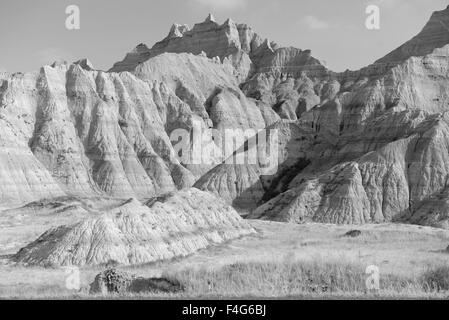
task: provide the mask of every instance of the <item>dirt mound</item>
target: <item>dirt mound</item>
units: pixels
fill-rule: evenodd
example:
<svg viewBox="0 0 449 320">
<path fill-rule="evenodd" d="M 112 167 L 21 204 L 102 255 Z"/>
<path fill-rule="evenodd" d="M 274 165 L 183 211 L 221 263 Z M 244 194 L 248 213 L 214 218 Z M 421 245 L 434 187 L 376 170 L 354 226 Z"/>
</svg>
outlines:
<svg viewBox="0 0 449 320">
<path fill-rule="evenodd" d="M 59 227 L 48 230 L 36 240 L 20 250 L 14 257 L 15 261 L 26 264 L 48 266 L 71 265 L 96 265 L 105 264 L 111 261 L 126 265 L 147 263 L 177 257 L 187 256 L 200 249 L 242 236 L 254 233 L 254 229 L 238 215 L 236 211 L 222 200 L 211 194 L 193 188 L 173 194 L 162 202 L 154 202 L 150 208 L 142 204 L 135 199 L 129 200 L 120 206 L 96 217 L 85 219 L 73 225 Z"/>
</svg>

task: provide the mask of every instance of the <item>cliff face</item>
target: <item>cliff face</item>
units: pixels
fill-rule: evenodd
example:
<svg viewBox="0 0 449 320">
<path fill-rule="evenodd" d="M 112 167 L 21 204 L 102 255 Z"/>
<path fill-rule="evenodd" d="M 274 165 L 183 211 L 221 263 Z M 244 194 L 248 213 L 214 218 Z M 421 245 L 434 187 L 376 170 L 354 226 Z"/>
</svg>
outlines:
<svg viewBox="0 0 449 320">
<path fill-rule="evenodd" d="M 196 24 L 191 30 L 187 25 L 182 25 L 174 24 L 166 38 L 156 44 L 150 49 L 146 46 L 142 44 L 138 46 L 126 56 L 124 60 L 115 64 L 110 71 L 116 72 L 133 70 L 139 63 L 166 52 L 175 53 L 182 53 L 186 52 L 198 55 L 203 53 L 210 58 L 217 58 L 221 61 L 225 60 L 234 67 L 234 75 L 240 80 L 244 80 L 248 75 L 254 71 L 254 64 L 250 57 L 253 51 L 260 47 L 262 42 L 261 38 L 245 25 L 238 25 L 229 18 L 224 24 L 219 25 L 210 14 L 204 22 Z"/>
<path fill-rule="evenodd" d="M 27 201 L 43 196 L 47 187 L 51 189 L 49 196 L 56 192 L 61 193 L 86 194 L 103 192 L 115 196 L 145 196 L 174 189 L 176 185 L 189 184 L 194 178 L 174 160 L 170 159 L 171 144 L 163 129 L 164 125 L 152 100 L 152 91 L 139 80 L 128 74 L 108 74 L 101 72 L 84 70 L 78 65 L 44 66 L 39 73 L 21 75 L 16 74 L 3 81 L 2 90 L 2 128 L 11 128 L 1 136 L 3 157 L 10 161 L 20 157 L 30 165 L 23 165 L 3 174 L 14 176 L 34 174 L 40 179 L 39 183 L 12 179 L 11 185 L 3 190 L 0 196 L 3 202 L 10 200 Z M 42 163 L 38 167 L 32 163 Z"/>
<path fill-rule="evenodd" d="M 279 152 L 281 165 L 276 173 L 270 176 L 259 175 L 260 166 L 220 166 L 210 171 L 194 185 L 199 188 L 220 194 L 234 204 L 251 212 L 248 217 L 301 223 L 309 221 L 332 223 L 361 223 L 399 221 L 407 221 L 446 228 L 449 220 L 444 210 L 447 205 L 448 153 L 448 122 L 449 46 L 445 46 L 447 34 L 435 27 L 449 18 L 449 9 L 434 14 L 424 31 L 404 46 L 409 48 L 413 43 L 415 52 L 392 59 L 388 58 L 398 53 L 391 54 L 372 65 L 360 70 L 341 73 L 314 73 L 309 70 L 300 74 L 276 72 L 272 69 L 255 75 L 241 87 L 246 94 L 271 104 L 284 122 L 278 126 L 280 134 Z M 228 179 L 235 175 L 238 183 L 235 187 Z"/>
<path fill-rule="evenodd" d="M 376 61 L 377 64 L 384 63 L 396 63 L 401 62 L 413 56 L 419 57 L 420 56 L 424 56 L 432 53 L 433 49 L 442 47 L 449 44 L 449 5 L 445 10 L 434 12 L 429 20 L 420 33 L 384 57 Z"/>
<path fill-rule="evenodd" d="M 210 58 L 218 58 L 221 62 L 230 64 L 234 68 L 233 72 L 239 82 L 243 82 L 256 73 L 271 71 L 293 72 L 298 73 L 305 70 L 318 70 L 315 72 L 326 72 L 326 70 L 317 59 L 311 57 L 311 50 L 302 50 L 294 48 L 281 48 L 275 43 L 261 37 L 250 27 L 245 24 L 237 24 L 229 18 L 220 26 L 210 14 L 204 22 L 196 24 L 190 29 L 187 25 L 174 24 L 166 38 L 154 45 L 151 49 L 142 43 L 125 56 L 124 60 L 113 65 L 110 71 L 117 72 L 134 70 L 139 63 L 166 52 L 181 53 L 188 52 L 196 55 L 203 54 Z"/>
<path fill-rule="evenodd" d="M 361 223 L 402 220 L 447 227 L 445 211 L 447 196 L 448 161 L 449 59 L 449 39 L 445 27 L 449 22 L 449 9 L 434 13 L 421 33 L 385 57 L 360 70 L 337 73 L 328 70 L 307 50 L 280 47 L 267 39 L 263 39 L 249 27 L 229 20 L 219 25 L 211 16 L 191 28 L 185 25 L 173 25 L 167 37 L 150 48 L 140 44 L 108 72 L 96 71 L 86 59 L 70 65 L 45 66 L 38 73 L 14 74 L 0 73 L 0 131 L 0 165 L 7 170 L 0 170 L 0 202 L 25 201 L 67 194 L 83 195 L 92 194 L 146 198 L 191 186 L 214 193 L 236 207 L 250 212 L 250 217 L 295 222 L 313 221 L 339 223 Z M 275 130 L 280 134 L 274 147 L 279 156 L 278 170 L 267 175 L 261 163 L 244 164 L 218 163 L 203 164 L 181 163 L 176 159 L 170 135 L 176 129 L 193 130 L 194 123 L 199 123 L 201 128 Z M 237 152 L 249 157 L 247 148 L 236 146 Z"/>
<path fill-rule="evenodd" d="M 85 60 L 71 65 L 64 64 L 44 67 L 37 73 L 5 75 L 0 86 L 1 105 L 0 118 L 2 133 L 0 137 L 2 163 L 0 197 L 1 202 L 23 202 L 64 194 L 84 195 L 93 193 L 124 197 L 132 196 L 144 198 L 193 185 L 195 178 L 208 170 L 210 166 L 193 166 L 190 171 L 175 158 L 170 135 L 173 130 L 181 128 L 191 131 L 196 120 L 203 128 L 263 128 L 269 123 L 276 121 L 277 115 L 270 109 L 259 106 L 240 91 L 231 66 L 214 61 L 206 57 L 189 54 L 162 54 L 139 65 L 133 72 L 109 73 L 93 70 Z"/>
<path fill-rule="evenodd" d="M 422 203 L 445 190 L 448 176 L 448 121 L 447 114 L 439 115 L 431 115 L 422 111 L 405 111 L 399 112 L 391 110 L 383 115 L 369 122 L 365 128 L 357 133 L 345 134 L 334 148 L 326 155 L 322 154 L 318 157 L 312 153 L 306 156 L 312 163 L 300 172 L 295 172 L 272 198 L 254 211 L 251 217 L 286 221 L 298 222 L 313 221 L 331 223 L 358 223 L 384 222 L 412 217 Z"/>
</svg>

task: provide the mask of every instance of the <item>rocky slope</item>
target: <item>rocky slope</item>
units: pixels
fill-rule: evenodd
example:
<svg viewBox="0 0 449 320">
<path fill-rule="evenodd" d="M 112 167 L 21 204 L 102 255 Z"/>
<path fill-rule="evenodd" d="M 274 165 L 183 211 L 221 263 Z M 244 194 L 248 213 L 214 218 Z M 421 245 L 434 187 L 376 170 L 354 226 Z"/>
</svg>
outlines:
<svg viewBox="0 0 449 320">
<path fill-rule="evenodd" d="M 180 162 L 173 147 L 175 141 L 170 141 L 173 130 L 184 129 L 192 133 L 196 124 L 203 130 L 214 128 L 222 132 L 227 129 L 262 129 L 275 123 L 289 111 L 278 112 L 269 99 L 256 99 L 240 90 L 240 82 L 269 69 L 278 74 L 285 65 L 302 70 L 323 69 L 319 61 L 310 56 L 310 52 L 292 48 L 281 48 L 268 40 L 264 40 L 249 27 L 229 20 L 220 26 L 210 15 L 204 22 L 197 24 L 191 29 L 186 26 L 174 25 L 166 38 L 149 49 L 143 44 L 138 46 L 108 72 L 97 71 L 86 58 L 72 64 L 56 63 L 31 73 L 1 74 L 0 95 L 1 148 L 0 152 L 1 166 L 8 169 L 1 172 L 0 202 L 6 205 L 65 195 L 101 195 L 146 198 L 190 186 L 205 173 L 230 155 L 215 147 L 220 156 L 207 163 L 194 164 L 190 161 Z M 215 145 L 205 141 L 206 146 Z"/>
<path fill-rule="evenodd" d="M 117 63 L 109 70 L 116 72 L 134 70 L 138 65 L 151 58 L 166 52 L 181 53 L 188 52 L 196 55 L 203 54 L 208 57 L 232 66 L 234 75 L 240 83 L 258 73 L 271 71 L 280 72 L 289 72 L 298 74 L 304 70 L 314 74 L 322 74 L 327 72 L 326 68 L 316 58 L 312 57 L 310 50 L 302 50 L 292 47 L 286 48 L 280 47 L 275 43 L 258 35 L 252 28 L 245 24 L 239 24 L 229 19 L 222 24 L 217 23 L 212 15 L 208 15 L 204 22 L 196 24 L 191 28 L 187 25 L 174 24 L 166 38 L 149 48 L 143 44 L 138 45 L 134 50 L 127 54 L 123 61 Z"/>
<path fill-rule="evenodd" d="M 105 212 L 98 217 L 86 219 L 73 225 L 63 226 L 51 229 L 36 240 L 18 252 L 13 259 L 17 262 L 29 265 L 54 266 L 73 265 L 100 265 L 114 262 L 125 265 L 147 263 L 177 257 L 183 257 L 203 248 L 245 235 L 249 235 L 255 232 L 232 208 L 219 199 L 205 192 L 193 188 L 151 200 L 146 206 L 135 199 L 130 199 L 118 207 Z"/>
<path fill-rule="evenodd" d="M 434 12 L 429 20 L 420 33 L 384 57 L 376 61 L 376 63 L 396 63 L 401 62 L 413 56 L 424 56 L 432 53 L 433 49 L 442 47 L 449 43 L 449 5 L 445 10 Z"/>
<path fill-rule="evenodd" d="M 199 123 L 200 128 L 262 128 L 279 118 L 270 108 L 263 109 L 241 92 L 230 66 L 216 62 L 206 57 L 189 54 L 162 54 L 138 66 L 133 75 L 129 72 L 109 73 L 94 70 L 86 61 L 42 67 L 39 72 L 7 75 L 1 80 L 0 91 L 1 106 L 0 111 L 0 153 L 1 167 L 5 169 L 0 171 L 0 203 L 32 201 L 44 197 L 58 196 L 66 194 L 105 194 L 113 196 L 146 198 L 192 185 L 197 177 L 208 170 L 211 166 L 193 166 L 190 171 L 180 163 L 175 155 L 170 137 L 171 132 L 176 129 L 185 129 L 191 131 L 195 122 Z"/>
<path fill-rule="evenodd" d="M 448 154 L 449 66 L 449 8 L 434 13 L 422 31 L 415 37 L 383 58 L 360 70 L 337 73 L 328 70 L 307 50 L 281 47 L 267 39 L 263 39 L 248 26 L 228 20 L 219 25 L 212 16 L 191 27 L 174 24 L 167 37 L 150 48 L 140 44 L 107 72 L 98 71 L 85 59 L 71 65 L 44 66 L 37 74 L 1 74 L 0 143 L 0 165 L 9 169 L 0 171 L 0 202 L 25 201 L 67 194 L 92 194 L 146 198 L 191 186 L 214 193 L 237 208 L 249 212 L 250 217 L 280 221 L 305 222 L 357 223 L 403 221 L 447 227 L 447 181 L 449 170 Z M 248 146 L 237 146 L 225 153 L 209 138 L 208 145 L 223 156 L 211 162 L 198 164 L 178 159 L 170 133 L 181 128 L 192 132 L 197 122 L 202 129 L 267 129 L 278 133 L 278 141 L 268 141 L 263 147 L 270 147 L 279 155 L 277 171 L 266 173 L 264 157 L 255 163 L 234 164 L 224 159 L 241 154 L 249 160 Z"/>
<path fill-rule="evenodd" d="M 190 184 L 193 179 L 191 174 L 170 157 L 171 144 L 163 130 L 164 125 L 157 113 L 157 107 L 149 102 L 149 88 L 136 78 L 128 74 L 107 74 L 103 72 L 86 70 L 77 64 L 45 66 L 38 73 L 24 74 L 15 74 L 3 81 L 1 93 L 2 102 L 1 115 L 2 129 L 6 131 L 1 135 L 3 166 L 13 162 L 19 157 L 28 164 L 1 173 L 14 177 L 23 175 L 27 177 L 35 175 L 39 184 L 30 179 L 22 180 L 12 178 L 9 185 L 2 183 L 1 201 L 5 202 L 9 200 L 26 201 L 40 197 L 63 193 L 78 194 L 105 193 L 116 196 L 146 196 L 175 189 L 176 185 Z M 152 146 L 157 146 L 157 153 Z"/>
<path fill-rule="evenodd" d="M 449 47 L 441 29 L 435 30 L 435 23 L 449 18 L 449 8 L 434 14 L 422 33 L 411 41 L 419 50 L 386 64 L 381 60 L 362 70 L 342 73 L 313 74 L 309 72 L 280 74 L 272 70 L 254 75 L 242 87 L 246 94 L 271 103 L 283 121 L 277 125 L 280 135 L 279 153 L 281 166 L 273 176 L 258 175 L 258 166 L 236 166 L 222 165 L 210 171 L 196 183 L 196 187 L 219 194 L 235 205 L 250 211 L 249 217 L 289 222 L 363 223 L 397 221 L 405 221 L 447 228 L 446 202 L 448 174 L 449 170 L 447 125 L 449 70 Z M 390 60 L 391 53 L 384 60 Z"/>
</svg>

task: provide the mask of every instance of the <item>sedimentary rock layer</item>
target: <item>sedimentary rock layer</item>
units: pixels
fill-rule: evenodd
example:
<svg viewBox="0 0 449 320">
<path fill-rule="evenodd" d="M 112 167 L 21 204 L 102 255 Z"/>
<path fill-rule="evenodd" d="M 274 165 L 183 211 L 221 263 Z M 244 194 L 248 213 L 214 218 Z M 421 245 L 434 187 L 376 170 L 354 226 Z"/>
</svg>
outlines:
<svg viewBox="0 0 449 320">
<path fill-rule="evenodd" d="M 273 42 L 262 38 L 249 27 L 229 20 L 219 25 L 212 16 L 192 27 L 174 24 L 166 38 L 150 47 L 140 44 L 108 72 L 96 71 L 87 59 L 74 64 L 46 66 L 38 73 L 10 75 L 0 72 L 0 131 L 0 164 L 9 170 L 0 171 L 0 176 L 6 183 L 0 187 L 0 201 L 28 201 L 41 197 L 89 193 L 145 198 L 193 185 L 215 194 L 236 207 L 250 212 L 250 217 L 296 222 L 313 221 L 339 223 L 360 223 L 402 220 L 447 227 L 445 211 L 448 186 L 447 113 L 449 109 L 449 40 L 446 26 L 449 22 L 449 7 L 434 14 L 421 32 L 398 49 L 361 70 L 336 73 L 327 69 L 307 50 L 280 47 Z M 277 131 L 280 137 L 276 143 L 264 145 L 279 154 L 277 170 L 267 173 L 262 163 L 236 163 L 223 159 L 209 163 L 193 163 L 175 158 L 170 133 L 179 128 L 192 132 L 196 122 L 203 129 L 264 129 Z M 248 158 L 249 150 L 244 144 L 235 152 Z M 211 142 L 213 150 L 221 147 Z"/>
<path fill-rule="evenodd" d="M 277 117 L 274 112 L 258 105 L 241 92 L 229 66 L 215 62 L 206 57 L 189 54 L 162 54 L 138 66 L 134 72 L 108 73 L 94 70 L 86 59 L 73 64 L 57 64 L 45 66 L 35 73 L 5 75 L 1 80 L 0 91 L 1 104 L 0 115 L 0 155 L 1 167 L 0 202 L 26 202 L 41 198 L 71 194 L 105 194 L 114 196 L 146 198 L 192 185 L 197 177 L 208 170 L 210 166 L 196 166 L 189 171 L 186 167 L 189 163 L 181 164 L 175 155 L 170 137 L 173 130 L 184 129 L 190 132 L 195 122 L 199 122 L 201 128 L 261 128 Z"/>
<path fill-rule="evenodd" d="M 303 72 L 300 76 L 269 71 L 255 75 L 241 86 L 246 94 L 271 104 L 285 125 L 277 126 L 280 132 L 279 154 L 289 156 L 280 156 L 279 172 L 269 176 L 258 173 L 260 168 L 247 166 L 242 171 L 242 165 L 221 165 L 204 175 L 195 185 L 199 188 L 220 194 L 231 203 L 253 212 L 248 217 L 301 223 L 308 221 L 336 223 L 359 223 L 384 222 L 400 220 L 442 227 L 447 226 L 446 206 L 448 173 L 447 124 L 449 69 L 449 46 L 445 45 L 444 36 L 437 32 L 437 40 L 421 41 L 423 50 L 397 60 L 389 65 L 375 64 L 359 71 L 321 76 Z M 434 24 L 436 18 L 447 19 L 449 13 L 448 8 L 433 15 L 430 24 Z M 228 177 L 235 177 L 237 182 L 234 186 Z M 429 38 L 426 34 L 419 34 L 418 38 Z"/>
<path fill-rule="evenodd" d="M 46 232 L 35 241 L 19 251 L 13 258 L 17 262 L 29 265 L 54 266 L 69 265 L 97 265 L 110 263 L 129 264 L 140 264 L 189 255 L 200 249 L 255 232 L 250 225 L 241 218 L 232 207 L 228 206 L 221 200 L 208 193 L 193 188 L 155 199 L 150 201 L 147 206 L 134 199 L 130 199 L 118 207 L 107 212 L 95 218 L 86 219 L 73 225 L 57 227 Z"/>
</svg>

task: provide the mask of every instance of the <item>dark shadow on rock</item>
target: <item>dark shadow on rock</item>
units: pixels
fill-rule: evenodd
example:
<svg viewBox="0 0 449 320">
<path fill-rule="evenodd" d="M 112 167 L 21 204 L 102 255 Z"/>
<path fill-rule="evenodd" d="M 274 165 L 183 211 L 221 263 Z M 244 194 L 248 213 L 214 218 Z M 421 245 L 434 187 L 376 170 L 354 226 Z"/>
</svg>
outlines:
<svg viewBox="0 0 449 320">
<path fill-rule="evenodd" d="M 251 210 L 256 208 L 260 203 L 260 198 L 257 196 L 265 191 L 261 183 L 258 182 L 247 188 L 244 190 L 232 201 L 232 205 L 237 211 L 246 210 Z"/>
<path fill-rule="evenodd" d="M 264 203 L 272 199 L 282 193 L 288 190 L 288 187 L 291 181 L 306 168 L 311 162 L 309 159 L 303 158 L 298 158 L 293 166 L 285 167 L 284 166 L 283 170 L 276 175 L 270 184 L 263 197 L 261 200 L 261 203 Z"/>
</svg>

